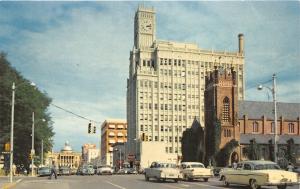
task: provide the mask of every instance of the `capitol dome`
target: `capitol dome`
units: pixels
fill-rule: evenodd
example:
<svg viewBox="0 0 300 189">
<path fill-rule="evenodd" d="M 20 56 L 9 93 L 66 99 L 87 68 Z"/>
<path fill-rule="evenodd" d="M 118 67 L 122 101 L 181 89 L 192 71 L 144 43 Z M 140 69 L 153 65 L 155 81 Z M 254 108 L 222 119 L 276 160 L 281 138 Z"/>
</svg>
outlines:
<svg viewBox="0 0 300 189">
<path fill-rule="evenodd" d="M 60 151 L 64 152 L 72 152 L 72 148 L 69 143 L 70 142 L 66 141 L 65 144 L 64 148 Z"/>
</svg>

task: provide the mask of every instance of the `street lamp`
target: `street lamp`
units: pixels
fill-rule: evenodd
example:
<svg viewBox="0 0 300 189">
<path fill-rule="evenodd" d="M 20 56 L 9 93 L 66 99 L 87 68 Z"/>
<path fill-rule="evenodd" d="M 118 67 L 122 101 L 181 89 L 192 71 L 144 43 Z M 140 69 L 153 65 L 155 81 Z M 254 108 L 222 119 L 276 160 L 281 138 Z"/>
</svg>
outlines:
<svg viewBox="0 0 300 189">
<path fill-rule="evenodd" d="M 12 105 L 11 114 L 11 128 L 10 145 L 11 143 L 10 148 L 10 183 L 12 183 L 13 177 L 13 167 L 12 169 L 13 163 L 13 151 L 14 145 L 13 140 L 14 142 L 13 138 L 14 134 L 14 112 L 15 96 L 15 91 L 16 89 L 15 82 L 13 82 L 12 87 L 12 103 L 11 107 Z M 32 81 L 30 84 L 31 86 L 35 86 L 35 85 Z M 19 86 L 25 83 L 26 82 L 19 84 Z"/>
<path fill-rule="evenodd" d="M 256 88 L 259 90 L 263 90 L 261 89 L 265 88 L 269 89 L 272 93 L 274 106 L 274 125 L 275 129 L 274 136 L 274 157 L 275 155 L 274 159 L 277 164 L 278 159 L 277 156 L 278 151 L 277 142 L 277 110 L 276 93 L 276 74 L 273 74 L 272 78 L 273 82 L 273 84 L 272 88 L 266 86 L 260 85 Z"/>
</svg>

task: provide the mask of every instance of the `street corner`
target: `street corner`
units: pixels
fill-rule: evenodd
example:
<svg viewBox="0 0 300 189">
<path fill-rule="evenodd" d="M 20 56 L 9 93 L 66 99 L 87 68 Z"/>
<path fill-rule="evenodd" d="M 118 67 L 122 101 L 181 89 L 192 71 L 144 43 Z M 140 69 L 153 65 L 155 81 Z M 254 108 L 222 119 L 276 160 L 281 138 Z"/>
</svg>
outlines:
<svg viewBox="0 0 300 189">
<path fill-rule="evenodd" d="M 22 179 L 20 179 L 16 181 L 11 183 L 5 183 L 1 184 L 1 185 L 0 189 L 11 189 L 15 187 L 19 182 L 21 182 Z"/>
</svg>

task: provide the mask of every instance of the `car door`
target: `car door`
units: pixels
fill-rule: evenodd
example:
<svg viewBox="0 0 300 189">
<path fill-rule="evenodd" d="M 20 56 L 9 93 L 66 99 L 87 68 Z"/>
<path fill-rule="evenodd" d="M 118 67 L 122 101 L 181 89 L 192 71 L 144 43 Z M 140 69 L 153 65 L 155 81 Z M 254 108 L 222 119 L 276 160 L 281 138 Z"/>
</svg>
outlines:
<svg viewBox="0 0 300 189">
<path fill-rule="evenodd" d="M 243 169 L 241 173 L 242 175 L 242 176 L 240 180 L 239 184 L 243 184 L 248 185 L 249 183 L 249 181 L 252 176 L 252 165 L 250 163 L 246 163 L 243 165 Z"/>
</svg>

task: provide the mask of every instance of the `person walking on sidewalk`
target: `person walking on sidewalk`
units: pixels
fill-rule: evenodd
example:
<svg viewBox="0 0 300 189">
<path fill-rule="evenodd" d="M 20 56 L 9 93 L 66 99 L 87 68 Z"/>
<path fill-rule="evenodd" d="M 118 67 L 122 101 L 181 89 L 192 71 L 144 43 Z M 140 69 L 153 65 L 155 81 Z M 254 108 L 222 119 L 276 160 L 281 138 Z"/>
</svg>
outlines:
<svg viewBox="0 0 300 189">
<path fill-rule="evenodd" d="M 52 161 L 51 171 L 49 179 L 52 179 L 52 175 L 54 174 L 56 180 L 57 178 L 57 176 L 55 163 L 56 162 Z"/>
</svg>

